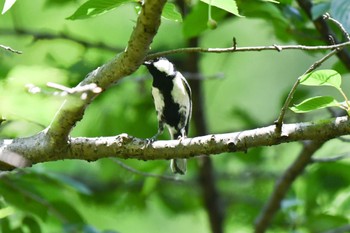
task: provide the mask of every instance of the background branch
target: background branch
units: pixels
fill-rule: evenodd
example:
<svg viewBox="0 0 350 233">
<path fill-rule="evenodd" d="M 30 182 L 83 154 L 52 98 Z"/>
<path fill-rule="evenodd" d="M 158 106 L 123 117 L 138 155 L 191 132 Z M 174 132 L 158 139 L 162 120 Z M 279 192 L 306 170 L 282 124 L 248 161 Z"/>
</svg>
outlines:
<svg viewBox="0 0 350 233">
<path fill-rule="evenodd" d="M 304 11 L 312 22 L 313 22 L 316 29 L 319 32 L 323 39 L 327 44 L 331 44 L 336 43 L 334 44 L 339 44 L 339 41 L 332 30 L 327 24 L 327 20 L 321 17 L 317 18 L 316 20 L 312 20 L 312 11 L 311 13 L 312 6 L 312 2 L 309 0 L 297 0 L 297 2 L 301 9 L 305 10 Z M 341 50 L 337 55 L 338 57 L 347 68 L 349 71 L 350 69 L 350 55 L 348 51 L 346 50 Z M 334 40 L 334 41 L 329 40 L 330 35 Z"/>
<path fill-rule="evenodd" d="M 302 174 L 305 168 L 311 161 L 311 156 L 323 145 L 324 141 L 308 141 L 304 143 L 303 149 L 297 158 L 278 180 L 274 188 L 273 192 L 264 208 L 262 210 L 259 216 L 256 221 L 255 226 L 255 233 L 261 233 L 265 232 L 269 225 L 273 217 L 280 207 L 282 201 L 290 187 L 297 177 Z"/>
<path fill-rule="evenodd" d="M 346 154 L 342 154 L 330 157 L 322 158 L 312 158 L 312 162 L 315 163 L 326 163 L 335 162 L 346 159 L 350 158 L 350 154 L 348 153 L 344 153 Z"/>
<path fill-rule="evenodd" d="M 176 176 L 156 175 L 158 174 L 156 174 L 143 172 L 135 169 L 127 165 L 118 159 L 114 158 L 112 158 L 110 159 L 124 169 L 134 174 L 139 175 L 145 177 L 150 177 L 158 179 L 167 181 L 178 182 L 183 183 L 184 181 L 180 179 Z"/>
<path fill-rule="evenodd" d="M 224 217 L 223 204 L 216 186 L 215 170 L 214 169 L 211 158 L 208 156 L 201 156 L 199 159 L 199 167 L 200 165 L 198 181 L 202 190 L 203 196 L 203 200 L 209 219 L 211 230 L 214 233 L 220 233 L 224 232 L 223 228 Z M 193 112 L 192 116 L 196 135 L 208 135 L 205 107 L 205 97 L 203 91 L 203 80 L 199 79 L 190 79 L 189 82 L 192 89 L 193 108 Z M 199 53 L 190 53 L 187 59 L 187 65 L 186 70 L 192 73 L 199 73 Z M 190 46 L 198 46 L 198 38 L 193 38 L 188 41 Z"/>
<path fill-rule="evenodd" d="M 322 232 L 325 233 L 346 233 L 350 231 L 350 225 L 344 225 L 338 228 L 333 229 L 328 231 Z"/>
<path fill-rule="evenodd" d="M 11 52 L 14 53 L 18 54 L 22 54 L 22 51 L 17 50 L 10 48 L 12 47 L 1 45 L 0 43 L 0 48 Z"/>
<path fill-rule="evenodd" d="M 81 45 L 87 48 L 94 48 L 101 49 L 113 52 L 118 52 L 123 51 L 123 48 L 114 47 L 106 44 L 102 42 L 97 42 L 97 43 L 86 41 L 85 39 L 81 39 L 79 38 L 66 33 L 52 34 L 54 33 L 35 31 L 23 28 L 17 28 L 13 30 L 4 28 L 0 28 L 0 34 L 2 35 L 17 36 L 32 36 L 34 41 L 45 40 L 58 40 L 60 39 L 72 41 Z"/>
<path fill-rule="evenodd" d="M 350 41 L 346 41 L 348 42 L 334 44 L 325 46 L 318 46 L 296 45 L 280 45 L 262 46 L 240 47 L 234 46 L 226 48 L 206 48 L 196 47 L 182 48 L 165 51 L 149 54 L 146 59 L 152 59 L 158 57 L 171 55 L 181 53 L 225 53 L 246 52 L 250 52 L 271 51 L 275 51 L 280 52 L 284 50 L 295 50 L 314 51 L 329 50 L 340 49 L 350 45 Z"/>
</svg>

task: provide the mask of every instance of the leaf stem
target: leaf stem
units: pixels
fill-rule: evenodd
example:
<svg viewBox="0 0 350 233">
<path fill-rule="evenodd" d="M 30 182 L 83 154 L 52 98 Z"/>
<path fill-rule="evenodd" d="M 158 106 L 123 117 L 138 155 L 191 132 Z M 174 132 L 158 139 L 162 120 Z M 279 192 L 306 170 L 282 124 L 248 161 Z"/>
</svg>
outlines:
<svg viewBox="0 0 350 233">
<path fill-rule="evenodd" d="M 300 75 L 296 81 L 293 86 L 289 93 L 287 98 L 281 110 L 278 118 L 275 122 L 276 128 L 276 132 L 279 132 L 280 134 L 282 126 L 284 117 L 287 110 L 290 105 L 292 99 L 297 88 L 300 83 Z M 317 68 L 323 63 L 338 52 L 339 52 L 339 49 L 334 49 L 336 50 L 333 50 L 327 54 L 319 60 L 312 64 L 309 68 L 303 75 L 307 74 L 313 71 Z"/>
<path fill-rule="evenodd" d="M 337 88 L 341 94 L 344 98 L 346 103 L 347 108 L 346 109 L 349 115 L 350 105 L 349 101 L 346 95 L 342 89 L 341 88 Z"/>
</svg>

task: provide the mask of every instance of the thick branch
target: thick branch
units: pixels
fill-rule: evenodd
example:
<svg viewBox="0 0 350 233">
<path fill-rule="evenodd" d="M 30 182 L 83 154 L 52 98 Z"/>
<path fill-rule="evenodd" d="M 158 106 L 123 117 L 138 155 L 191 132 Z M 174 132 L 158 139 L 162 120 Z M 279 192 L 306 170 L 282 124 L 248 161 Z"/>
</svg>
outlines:
<svg viewBox="0 0 350 233">
<path fill-rule="evenodd" d="M 270 146 L 282 143 L 306 140 L 313 140 L 324 141 L 344 135 L 350 134 L 350 120 L 346 117 L 337 117 L 339 118 L 314 122 L 290 124 L 283 125 L 281 134 L 277 133 L 274 125 L 261 128 L 233 133 L 210 135 L 180 140 L 158 141 L 148 145 L 147 141 L 123 134 L 112 137 L 86 138 L 71 138 L 67 150 L 60 153 L 44 146 L 44 142 L 45 134 L 43 133 L 32 137 L 0 141 L 0 151 L 6 150 L 20 154 L 26 159 L 30 160 L 33 164 L 48 161 L 67 159 L 78 159 L 92 161 L 107 157 L 131 158 L 145 160 L 169 159 L 174 158 L 188 158 L 203 155 L 217 154 L 227 152 L 245 151 L 250 148 L 262 146 Z"/>
<path fill-rule="evenodd" d="M 135 27 L 128 43 L 126 50 L 118 55 L 113 60 L 90 73 L 79 85 L 85 85 L 93 83 L 104 89 L 108 88 L 112 84 L 124 77 L 134 72 L 142 63 L 148 52 L 151 43 L 159 27 L 162 9 L 166 1 L 164 0 L 147 0 L 143 6 Z M 49 137 L 49 143 L 57 148 L 66 148 L 69 133 L 76 123 L 82 119 L 85 109 L 87 106 L 97 94 L 90 93 L 84 101 L 78 101 L 75 99 L 69 98 L 63 103 L 46 132 Z"/>
</svg>

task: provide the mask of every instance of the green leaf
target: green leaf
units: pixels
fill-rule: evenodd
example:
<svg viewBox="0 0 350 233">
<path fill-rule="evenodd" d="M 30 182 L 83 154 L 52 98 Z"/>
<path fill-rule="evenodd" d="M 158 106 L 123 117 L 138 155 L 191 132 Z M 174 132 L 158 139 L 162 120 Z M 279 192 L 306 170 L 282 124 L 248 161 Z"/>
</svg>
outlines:
<svg viewBox="0 0 350 233">
<path fill-rule="evenodd" d="M 79 212 L 69 203 L 65 201 L 56 201 L 51 203 L 52 206 L 55 210 L 61 217 L 61 218 L 65 220 L 66 223 L 73 224 L 82 224 L 85 222 L 83 218 Z"/>
<path fill-rule="evenodd" d="M 0 208 L 0 219 L 5 218 L 13 214 L 14 214 L 15 211 L 13 207 L 3 207 L 5 208 Z"/>
<path fill-rule="evenodd" d="M 300 103 L 290 108 L 293 111 L 297 113 L 303 113 L 311 111 L 328 107 L 335 107 L 340 106 L 340 103 L 336 101 L 333 97 L 329 96 L 316 96 L 318 97 L 314 97 L 307 99 Z"/>
<path fill-rule="evenodd" d="M 47 208 L 43 204 L 45 200 L 39 193 L 35 191 L 35 187 L 30 187 L 29 185 L 25 187 L 10 179 L 2 178 L 0 181 L 0 193 L 2 197 L 8 203 L 12 205 L 25 212 L 34 214 L 42 219 L 45 219 L 47 215 Z"/>
<path fill-rule="evenodd" d="M 27 226 L 29 228 L 31 233 L 40 233 L 42 232 L 39 224 L 35 219 L 35 218 L 28 216 L 27 216 L 23 219 L 22 224 L 22 225 Z"/>
<path fill-rule="evenodd" d="M 290 30 L 291 22 L 286 16 L 286 12 L 281 10 L 278 5 L 267 2 L 259 1 L 247 1 L 242 4 L 241 3 L 240 8 L 241 12 L 244 12 L 244 16 L 252 18 L 257 18 L 262 19 L 274 28 L 274 34 L 280 39 L 286 41 L 290 40 L 290 36 L 286 35 L 286 31 Z M 299 11 L 296 11 L 290 7 L 291 8 L 285 8 L 294 13 Z"/>
<path fill-rule="evenodd" d="M 74 190 L 80 193 L 87 195 L 91 195 L 92 193 L 92 192 L 86 185 L 81 182 L 70 177 L 66 175 L 52 172 L 46 172 L 46 174 L 42 174 L 42 176 L 46 176 L 46 177 L 51 179 L 56 182 L 68 185 L 73 188 L 74 188 Z"/>
<path fill-rule="evenodd" d="M 127 3 L 134 2 L 136 1 L 134 0 L 89 0 L 78 8 L 73 14 L 67 18 L 71 20 L 84 19 L 90 18 L 95 16 L 103 14 L 120 6 Z"/>
<path fill-rule="evenodd" d="M 239 13 L 238 8 L 236 2 L 237 1 L 231 0 L 200 0 L 203 2 L 209 5 L 211 5 L 226 11 L 233 14 L 237 16 L 241 16 Z"/>
<path fill-rule="evenodd" d="M 10 226 L 9 218 L 2 218 L 0 221 L 0 232 L 13 232 Z"/>
<path fill-rule="evenodd" d="M 344 216 L 338 215 L 340 216 L 334 215 L 326 214 L 322 214 L 324 213 L 316 215 L 312 216 L 312 215 L 308 217 L 308 221 L 305 224 L 310 231 L 311 232 L 325 232 L 347 224 L 348 224 L 347 218 Z"/>
<path fill-rule="evenodd" d="M 17 0 L 5 0 L 4 7 L 3 6 L 2 14 L 4 14 L 13 6 L 16 1 Z"/>
<path fill-rule="evenodd" d="M 302 76 L 300 78 L 300 84 L 301 84 L 309 86 L 332 86 L 338 89 L 340 89 L 341 83 L 341 76 L 337 71 L 333 70 L 318 70 Z"/>
<path fill-rule="evenodd" d="M 177 10 L 176 6 L 172 3 L 166 3 L 163 10 L 162 15 L 165 19 L 171 20 L 177 22 L 182 22 L 182 17 L 181 13 Z"/>
<path fill-rule="evenodd" d="M 198 3 L 187 16 L 184 21 L 183 28 L 183 33 L 186 38 L 190 38 L 196 36 L 197 36 L 208 28 L 207 24 L 208 20 L 208 17 L 202 17 L 208 15 L 208 5 L 201 2 L 198 2 Z M 218 21 L 224 18 L 227 13 L 227 12 L 222 10 L 215 7 L 212 7 L 212 18 L 216 21 Z"/>
</svg>

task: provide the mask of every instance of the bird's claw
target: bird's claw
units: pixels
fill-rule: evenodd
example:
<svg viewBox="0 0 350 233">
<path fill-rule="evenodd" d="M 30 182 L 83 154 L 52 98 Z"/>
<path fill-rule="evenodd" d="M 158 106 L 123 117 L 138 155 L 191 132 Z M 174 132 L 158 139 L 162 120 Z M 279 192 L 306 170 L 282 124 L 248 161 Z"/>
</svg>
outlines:
<svg viewBox="0 0 350 233">
<path fill-rule="evenodd" d="M 158 137 L 154 136 L 150 138 L 147 138 L 146 141 L 146 146 L 148 146 L 153 143 L 153 142 L 157 140 L 157 138 Z"/>
</svg>

